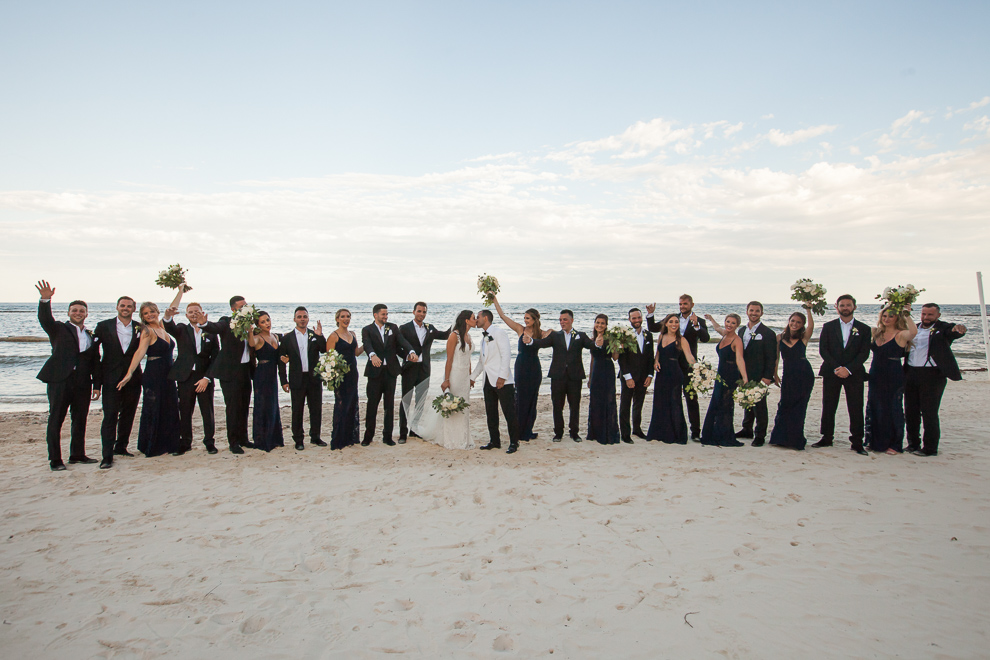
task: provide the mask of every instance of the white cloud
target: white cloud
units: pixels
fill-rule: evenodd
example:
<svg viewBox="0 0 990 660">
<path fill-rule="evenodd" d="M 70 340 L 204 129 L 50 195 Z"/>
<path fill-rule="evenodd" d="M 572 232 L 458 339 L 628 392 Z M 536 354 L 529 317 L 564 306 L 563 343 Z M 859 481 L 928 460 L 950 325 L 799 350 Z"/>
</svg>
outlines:
<svg viewBox="0 0 990 660">
<path fill-rule="evenodd" d="M 972 102 L 966 107 L 954 110 L 950 107 L 945 117 L 947 119 L 951 118 L 952 116 L 971 111 L 985 106 L 990 105 L 990 96 L 984 96 L 982 99 Z"/>
<path fill-rule="evenodd" d="M 838 127 L 834 125 L 820 125 L 809 128 L 796 130 L 790 133 L 786 133 L 776 129 L 772 129 L 766 134 L 766 138 L 773 144 L 777 146 L 790 146 L 833 131 Z"/>
</svg>

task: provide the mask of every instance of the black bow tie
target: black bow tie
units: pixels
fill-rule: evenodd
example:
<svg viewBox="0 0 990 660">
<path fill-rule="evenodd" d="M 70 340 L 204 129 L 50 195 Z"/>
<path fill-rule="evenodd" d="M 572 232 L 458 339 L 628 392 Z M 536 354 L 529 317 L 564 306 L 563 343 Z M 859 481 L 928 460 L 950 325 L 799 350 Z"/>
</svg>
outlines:
<svg viewBox="0 0 990 660">
<path fill-rule="evenodd" d="M 489 334 L 486 329 L 482 334 L 486 337 L 490 335 Z"/>
</svg>

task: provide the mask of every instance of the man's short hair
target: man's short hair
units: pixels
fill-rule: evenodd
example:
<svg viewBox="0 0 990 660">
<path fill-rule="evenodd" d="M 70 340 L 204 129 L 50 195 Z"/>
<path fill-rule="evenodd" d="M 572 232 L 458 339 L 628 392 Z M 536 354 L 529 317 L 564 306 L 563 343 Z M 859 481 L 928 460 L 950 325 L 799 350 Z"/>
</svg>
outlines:
<svg viewBox="0 0 990 660">
<path fill-rule="evenodd" d="M 933 308 L 937 310 L 940 314 L 940 307 L 938 304 L 934 303 L 926 303 L 922 305 L 922 308 Z"/>
<path fill-rule="evenodd" d="M 373 314 L 377 315 L 380 311 L 384 310 L 388 310 L 387 305 L 380 303 L 373 306 Z"/>
<path fill-rule="evenodd" d="M 192 306 L 198 307 L 202 310 L 203 308 L 201 304 L 197 302 L 190 302 L 188 303 L 187 304 L 187 309 L 190 307 L 194 307 Z"/>
<path fill-rule="evenodd" d="M 298 313 L 299 311 L 303 311 L 307 313 L 308 316 L 308 311 L 306 307 L 302 306 L 298 306 L 294 311 L 294 314 Z"/>
<path fill-rule="evenodd" d="M 422 301 L 419 301 L 414 304 L 414 312 L 418 307 L 422 306 L 424 309 L 428 309 L 427 303 Z"/>
<path fill-rule="evenodd" d="M 838 297 L 836 301 L 837 306 L 841 301 L 846 300 L 850 300 L 855 305 L 857 304 L 855 299 L 852 295 L 848 294 L 843 294 Z"/>
<path fill-rule="evenodd" d="M 132 298 L 128 296 L 124 295 L 126 296 L 122 296 L 117 299 L 116 305 L 119 305 L 122 300 L 129 300 L 136 305 L 136 301 Z"/>
<path fill-rule="evenodd" d="M 88 310 L 88 306 L 86 302 L 82 300 L 73 300 L 73 301 L 69 303 L 68 307 L 70 310 L 73 306 L 80 305 L 84 307 Z"/>
<path fill-rule="evenodd" d="M 747 305 L 747 309 L 752 306 L 758 306 L 760 309 L 762 314 L 763 310 L 764 312 L 764 307 L 762 303 L 758 301 L 752 300 L 754 301 L 750 301 Z"/>
<path fill-rule="evenodd" d="M 679 297 L 679 301 L 686 300 L 692 303 L 693 305 L 693 297 L 690 295 L 685 293 L 680 296 Z"/>
<path fill-rule="evenodd" d="M 229 306 L 232 310 L 235 304 L 246 299 L 242 296 L 236 295 L 231 297 L 229 301 Z"/>
<path fill-rule="evenodd" d="M 631 315 L 632 313 L 637 312 L 641 313 L 641 310 L 638 308 L 634 307 L 629 310 L 627 314 L 627 317 Z"/>
<path fill-rule="evenodd" d="M 493 315 L 491 311 L 486 309 L 478 311 L 478 316 L 481 316 L 487 319 L 489 323 L 493 322 Z"/>
<path fill-rule="evenodd" d="M 560 311 L 560 315 L 566 315 L 570 316 L 573 320 L 574 316 L 573 312 L 569 309 L 563 309 Z"/>
</svg>

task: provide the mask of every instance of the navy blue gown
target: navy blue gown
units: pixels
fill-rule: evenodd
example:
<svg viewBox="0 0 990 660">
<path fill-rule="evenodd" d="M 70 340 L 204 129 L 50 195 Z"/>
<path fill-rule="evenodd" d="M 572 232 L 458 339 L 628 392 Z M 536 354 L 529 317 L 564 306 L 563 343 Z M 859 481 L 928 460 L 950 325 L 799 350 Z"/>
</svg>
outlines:
<svg viewBox="0 0 990 660">
<path fill-rule="evenodd" d="M 533 345 L 525 345 L 521 335 L 518 342 L 517 355 L 514 367 L 515 397 L 515 408 L 520 440 L 527 441 L 535 438 L 533 431 L 537 413 L 539 391 L 542 380 L 542 371 L 539 356 L 539 348 Z"/>
<path fill-rule="evenodd" d="M 339 337 L 334 349 L 343 356 L 350 367 L 341 384 L 334 392 L 334 405 L 330 446 L 331 450 L 340 449 L 360 442 L 358 394 L 358 372 L 355 352 L 357 347 L 357 340 L 351 341 L 345 341 Z"/>
<path fill-rule="evenodd" d="M 783 363 L 783 372 L 781 380 L 781 394 L 773 428 L 768 444 L 799 450 L 805 449 L 806 441 L 804 430 L 807 409 L 814 385 L 815 378 L 813 370 L 806 356 L 806 344 L 799 339 L 792 347 L 781 341 L 778 346 Z"/>
<path fill-rule="evenodd" d="M 702 429 L 701 443 L 705 445 L 732 447 L 744 446 L 735 437 L 733 417 L 735 404 L 732 395 L 737 386 L 737 382 L 741 377 L 736 361 L 736 357 L 733 347 L 733 341 L 724 347 L 717 347 L 719 362 L 717 371 L 723 382 L 716 382 Z"/>
<path fill-rule="evenodd" d="M 283 432 L 278 402 L 277 350 L 266 341 L 255 352 L 257 362 L 253 377 L 254 393 L 253 427 L 252 440 L 256 448 L 267 452 L 276 447 L 284 447 Z"/>
<path fill-rule="evenodd" d="M 869 374 L 869 387 L 866 407 L 865 428 L 865 445 L 875 452 L 883 452 L 892 449 L 898 452 L 903 452 L 903 442 L 905 426 L 903 404 L 905 381 L 903 366 L 903 357 L 907 352 L 892 339 L 879 346 L 875 342 L 870 346 L 873 356 Z"/>
<path fill-rule="evenodd" d="M 602 347 L 592 346 L 589 350 L 591 357 L 591 367 L 589 377 L 589 388 L 588 439 L 597 441 L 601 444 L 619 444 L 620 438 L 616 398 L 616 378 L 615 365 L 605 343 Z"/>
<path fill-rule="evenodd" d="M 143 393 L 142 408 L 137 446 L 139 451 L 148 457 L 177 452 L 180 447 L 179 433 L 180 429 L 177 388 L 175 381 L 166 378 L 173 364 L 172 347 L 171 340 L 158 338 L 147 348 L 147 360 L 141 382 Z"/>
<path fill-rule="evenodd" d="M 660 370 L 656 376 L 653 397 L 652 414 L 646 440 L 657 440 L 670 444 L 687 444 L 687 429 L 682 401 L 682 387 L 684 376 L 679 363 L 679 353 L 676 341 L 664 347 L 661 339 L 658 343 L 657 354 Z"/>
</svg>

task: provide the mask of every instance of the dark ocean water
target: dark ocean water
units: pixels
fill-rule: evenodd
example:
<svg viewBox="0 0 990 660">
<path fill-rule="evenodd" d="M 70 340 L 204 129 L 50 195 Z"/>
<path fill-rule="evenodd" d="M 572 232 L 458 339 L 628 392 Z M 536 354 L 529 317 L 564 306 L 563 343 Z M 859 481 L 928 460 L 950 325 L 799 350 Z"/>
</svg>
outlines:
<svg viewBox="0 0 990 660">
<path fill-rule="evenodd" d="M 51 352 L 48 342 L 0 341 L 0 411 L 47 409 L 45 385 L 34 378 Z M 969 330 L 966 336 L 952 345 L 965 378 L 986 378 L 986 367 L 978 305 L 944 305 L 942 312 L 943 320 L 965 324 Z M 535 307 L 543 316 L 544 327 L 556 329 L 558 312 L 565 306 L 574 312 L 576 329 L 590 331 L 597 313 L 607 313 L 611 322 L 625 322 L 629 307 L 645 307 L 644 303 L 601 303 L 579 304 L 554 303 L 524 304 L 505 304 L 505 311 L 521 323 L 524 309 Z M 38 322 L 36 303 L 0 303 L 0 337 L 24 336 L 46 338 Z M 334 312 L 345 306 L 352 312 L 352 329 L 360 336 L 360 328 L 372 322 L 372 303 L 303 303 L 309 310 L 313 328 L 318 320 L 323 322 L 325 335 L 332 331 Z M 461 309 L 482 309 L 480 302 L 466 303 L 435 303 L 430 306 L 427 321 L 439 327 L 448 327 Z M 275 331 L 284 333 L 293 327 L 292 318 L 296 303 L 253 303 L 271 314 Z M 796 304 L 766 305 L 763 322 L 777 332 L 783 329 L 789 314 L 800 309 Z M 737 312 L 745 319 L 745 303 L 698 303 L 694 310 L 700 315 L 709 313 L 722 323 L 726 313 Z M 92 328 L 98 321 L 115 316 L 114 303 L 91 303 L 87 327 Z M 401 324 L 412 319 L 412 303 L 387 303 L 390 310 L 390 322 Z M 873 326 L 879 312 L 879 305 L 861 305 L 856 317 Z M 204 303 L 205 310 L 214 320 L 230 311 L 225 303 Z M 656 312 L 658 318 L 677 311 L 677 303 L 659 303 Z M 66 320 L 66 301 L 56 301 L 53 311 L 57 320 Z M 433 345 L 435 369 L 442 365 L 443 343 Z M 816 372 L 820 363 L 816 345 L 812 344 L 808 353 Z M 715 360 L 715 343 L 700 348 L 701 355 Z M 822 323 L 835 317 L 834 312 L 822 317 L 816 317 L 816 338 Z M 549 366 L 550 350 L 543 350 L 540 355 L 545 368 Z M 363 356 L 358 359 L 359 372 L 363 372 L 365 360 Z M 544 379 L 543 392 L 549 394 L 549 381 Z M 283 405 L 288 405 L 288 395 L 280 392 Z M 358 389 L 363 397 L 364 385 L 362 376 Z M 516 351 L 516 343 L 510 331 L 512 351 Z M 220 393 L 217 387 L 217 397 L 220 404 Z M 158 301 L 162 307 L 168 301 Z M 585 352 L 586 368 L 589 357 Z"/>
</svg>

